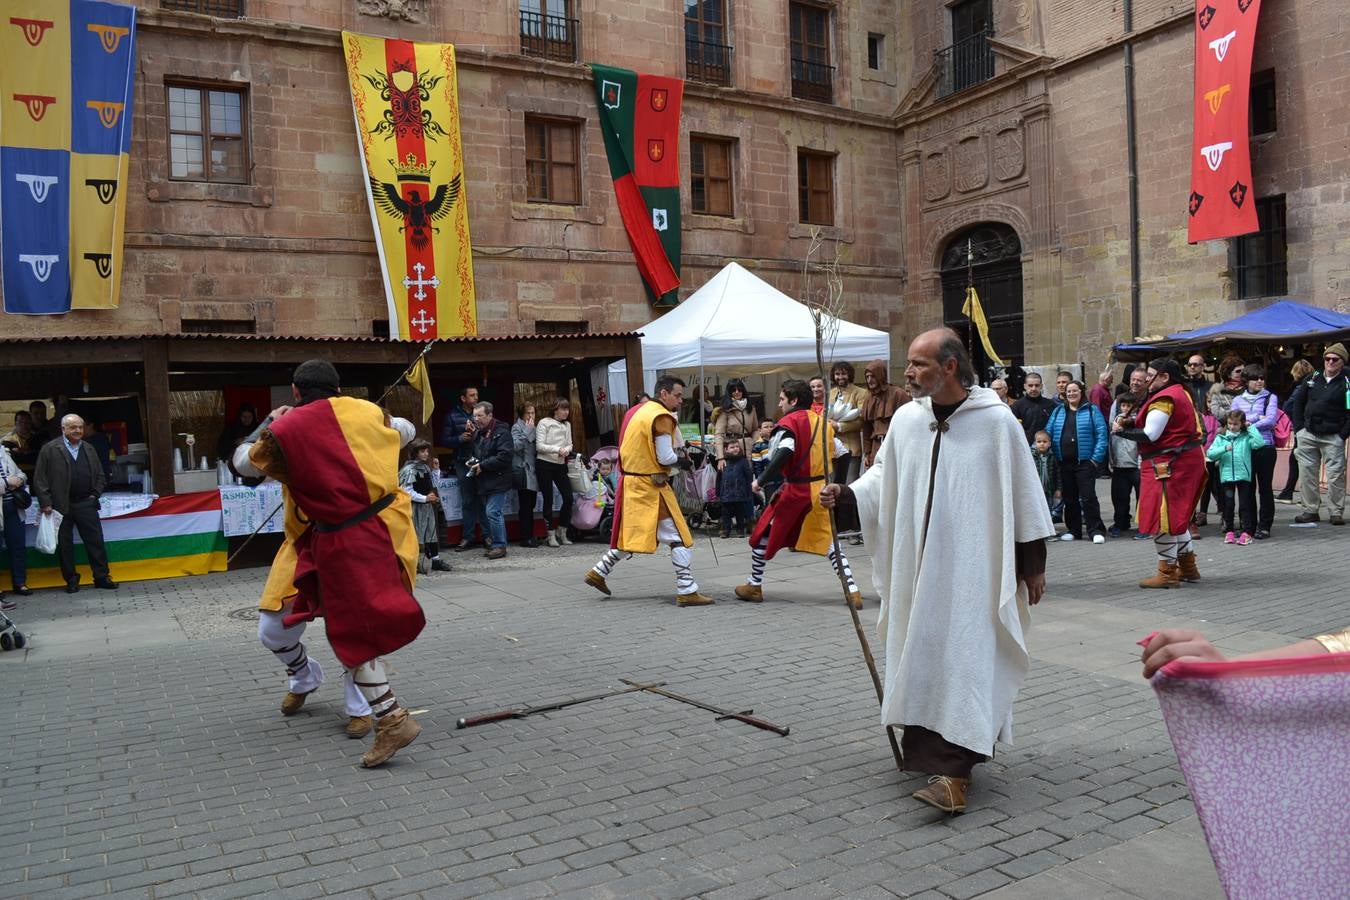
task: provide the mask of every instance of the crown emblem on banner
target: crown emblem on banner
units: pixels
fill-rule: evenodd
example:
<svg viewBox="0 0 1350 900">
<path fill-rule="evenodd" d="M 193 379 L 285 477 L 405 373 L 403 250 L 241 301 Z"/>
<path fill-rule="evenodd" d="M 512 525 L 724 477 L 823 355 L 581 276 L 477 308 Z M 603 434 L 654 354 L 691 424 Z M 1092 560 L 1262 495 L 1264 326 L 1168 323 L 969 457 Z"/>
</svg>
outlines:
<svg viewBox="0 0 1350 900">
<path fill-rule="evenodd" d="M 393 160 L 389 160 L 393 167 L 398 181 L 404 181 L 430 183 L 434 161 L 423 164 L 418 164 L 415 154 L 409 153 L 404 163 L 399 163 Z"/>
</svg>

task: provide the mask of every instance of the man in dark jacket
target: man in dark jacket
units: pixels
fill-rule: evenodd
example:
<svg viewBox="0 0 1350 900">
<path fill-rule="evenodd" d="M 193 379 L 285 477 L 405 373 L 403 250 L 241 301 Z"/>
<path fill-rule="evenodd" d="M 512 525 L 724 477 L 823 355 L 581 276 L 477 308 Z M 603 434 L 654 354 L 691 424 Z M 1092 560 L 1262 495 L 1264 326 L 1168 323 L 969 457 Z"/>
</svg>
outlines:
<svg viewBox="0 0 1350 900">
<path fill-rule="evenodd" d="M 441 445 L 454 450 L 453 464 L 460 494 L 462 537 L 456 551 L 465 551 L 476 545 L 474 538 L 476 529 L 483 521 L 483 498 L 479 496 L 476 483 L 471 479 L 466 477 L 467 469 L 466 463 L 473 455 L 472 445 L 475 438 L 474 408 L 478 401 L 478 389 L 470 385 L 462 390 L 460 396 L 460 405 L 451 409 L 442 426 Z M 488 537 L 486 524 L 482 525 L 484 538 Z"/>
<path fill-rule="evenodd" d="M 1024 395 L 1012 404 L 1011 410 L 1023 427 L 1029 446 L 1034 443 L 1036 432 L 1045 430 L 1051 414 L 1058 405 L 1052 400 L 1042 396 L 1043 384 L 1041 375 L 1032 371 L 1025 376 L 1024 385 Z"/>
<path fill-rule="evenodd" d="M 84 423 L 79 415 L 69 414 L 61 419 L 62 437 L 48 442 L 40 449 L 35 468 L 34 486 L 42 515 L 50 514 L 53 508 L 64 516 L 58 531 L 57 556 L 68 594 L 78 592 L 80 577 L 75 567 L 73 547 L 73 529 L 78 528 L 93 573 L 95 587 L 116 590 L 117 584 L 111 579 L 99 515 L 99 498 L 106 485 L 106 476 L 94 450 L 82 440 Z"/>
<path fill-rule="evenodd" d="M 1350 436 L 1350 384 L 1344 371 L 1347 351 L 1343 343 L 1334 343 L 1324 350 L 1324 371 L 1312 375 L 1300 384 L 1291 396 L 1287 411 L 1297 430 L 1295 456 L 1299 466 L 1300 500 L 1303 510 L 1294 520 L 1300 524 L 1320 522 L 1320 469 L 1324 465 L 1328 487 L 1327 502 L 1330 525 L 1344 525 L 1343 512 L 1345 493 L 1345 442 Z"/>
<path fill-rule="evenodd" d="M 468 469 L 466 479 L 475 482 L 476 491 L 484 505 L 487 528 L 492 545 L 485 555 L 490 559 L 500 559 L 507 555 L 506 546 L 507 540 L 503 507 L 507 493 L 512 487 L 511 471 L 514 448 L 509 426 L 495 419 L 492 403 L 484 401 L 475 404 L 473 408 L 475 431 L 472 446 L 474 462 Z M 563 517 L 570 516 L 570 510 L 563 510 Z"/>
</svg>

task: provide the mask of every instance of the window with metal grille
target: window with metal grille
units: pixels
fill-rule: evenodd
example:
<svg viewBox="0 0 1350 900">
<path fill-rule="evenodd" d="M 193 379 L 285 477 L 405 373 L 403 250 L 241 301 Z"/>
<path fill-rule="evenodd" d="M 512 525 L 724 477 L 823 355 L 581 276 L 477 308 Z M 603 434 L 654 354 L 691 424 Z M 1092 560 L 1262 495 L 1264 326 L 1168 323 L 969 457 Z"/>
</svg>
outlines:
<svg viewBox="0 0 1350 900">
<path fill-rule="evenodd" d="M 552 335 L 567 334 L 580 334 L 589 332 L 590 323 L 585 320 L 535 320 L 535 333 Z"/>
<path fill-rule="evenodd" d="M 256 322 L 251 319 L 182 319 L 180 325 L 180 332 L 185 334 L 196 333 L 223 334 L 251 334 L 256 333 Z"/>
<path fill-rule="evenodd" d="M 241 18 L 245 16 L 245 5 L 244 0 L 161 0 L 161 8 L 171 10 L 195 12 L 222 18 Z"/>
<path fill-rule="evenodd" d="M 573 0 L 519 0 L 520 37 L 522 54 L 565 62 L 575 62 L 577 58 L 579 20 L 573 16 Z"/>
<path fill-rule="evenodd" d="M 1275 73 L 1273 69 L 1252 73 L 1250 89 L 1250 134 L 1257 135 L 1272 133 L 1277 130 L 1277 99 Z"/>
<path fill-rule="evenodd" d="M 690 135 L 690 148 L 691 212 L 729 217 L 734 215 L 734 207 L 732 183 L 732 162 L 735 140 L 699 135 Z"/>
<path fill-rule="evenodd" d="M 534 202 L 577 205 L 580 201 L 579 124 L 575 121 L 528 115 L 525 119 L 527 199 Z"/>
<path fill-rule="evenodd" d="M 830 10 L 825 7 L 802 3 L 789 3 L 792 97 L 828 103 L 832 102 L 832 87 L 834 68 L 831 64 L 830 39 Z"/>
<path fill-rule="evenodd" d="M 685 0 L 686 75 L 689 79 L 720 85 L 729 85 L 731 81 L 731 62 L 732 48 L 729 43 L 726 0 Z"/>
<path fill-rule="evenodd" d="M 1259 230 L 1255 233 L 1234 239 L 1234 266 L 1238 299 L 1281 296 L 1287 292 L 1286 206 L 1284 196 L 1280 195 L 1256 200 Z"/>
<path fill-rule="evenodd" d="M 180 83 L 167 83 L 170 179 L 227 183 L 249 183 L 250 173 L 247 116 L 247 91 L 241 88 Z"/>
<path fill-rule="evenodd" d="M 833 185 L 835 156 L 831 154 L 799 149 L 798 158 L 799 221 L 803 223 L 829 226 L 834 224 L 834 200 Z"/>
</svg>

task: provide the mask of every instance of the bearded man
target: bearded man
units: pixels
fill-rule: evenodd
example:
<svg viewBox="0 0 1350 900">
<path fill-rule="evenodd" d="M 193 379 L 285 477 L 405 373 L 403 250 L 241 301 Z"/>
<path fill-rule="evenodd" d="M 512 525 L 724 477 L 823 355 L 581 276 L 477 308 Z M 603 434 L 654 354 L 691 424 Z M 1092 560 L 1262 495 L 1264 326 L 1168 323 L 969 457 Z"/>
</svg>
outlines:
<svg viewBox="0 0 1350 900">
<path fill-rule="evenodd" d="M 340 396 L 338 373 L 329 361 L 314 359 L 297 366 L 290 385 L 296 406 L 281 405 L 234 451 L 234 468 L 246 477 L 271 477 L 283 484 L 285 538 L 275 558 L 260 601 L 259 640 L 286 666 L 291 686 L 280 707 L 283 715 L 295 715 L 323 681 L 323 672 L 301 641 L 307 621 L 323 616 L 330 645 L 346 671 L 347 735 L 359 738 L 369 731 L 372 714 L 377 735 L 373 747 L 360 758 L 364 768 L 379 766 L 415 739 L 422 729 L 397 702 L 380 658 L 412 642 L 426 621 L 412 591 L 419 548 L 412 522 L 410 497 L 398 484 L 399 450 L 414 438 L 415 426 L 364 400 Z"/>
<path fill-rule="evenodd" d="M 903 727 L 902 747 L 905 769 L 930 774 L 929 785 L 912 796 L 949 814 L 965 811 L 974 766 L 992 756 L 995 741 L 1011 741 L 1012 702 L 1030 666 L 1025 636 L 1030 624 L 1029 606 L 1038 603 L 1045 589 L 1045 538 L 1055 534 L 1041 485 L 1018 421 L 994 391 L 976 386 L 975 372 L 958 335 L 945 327 L 920 334 L 909 347 L 905 386 L 916 400 L 897 411 L 873 466 L 850 486 L 828 485 L 820 491 L 823 506 L 856 504 L 867 544 L 874 548 L 874 582 L 881 599 L 878 629 L 886 654 L 882 724 Z"/>
<path fill-rule="evenodd" d="M 621 474 L 616 496 L 610 548 L 584 577 L 585 582 L 607 596 L 613 595 L 606 580 L 625 553 L 653 554 L 659 543 L 669 544 L 676 577 L 676 604 L 681 607 L 710 605 L 715 601 L 700 592 L 691 570 L 693 540 L 670 484 L 670 471 L 680 459 L 676 451 L 677 423 L 674 413 L 681 408 L 685 383 L 676 376 L 664 376 L 656 381 L 656 397 L 630 410 L 621 425 L 619 444 Z"/>
<path fill-rule="evenodd" d="M 1117 419 L 1111 427 L 1116 436 L 1139 443 L 1140 475 L 1138 522 L 1140 534 L 1153 533 L 1158 559 L 1158 573 L 1139 582 L 1140 588 L 1167 589 L 1178 587 L 1181 582 L 1198 582 L 1200 578 L 1190 526 L 1207 480 L 1204 449 L 1204 428 L 1176 360 L 1162 357 L 1149 362 L 1146 374 L 1147 397 L 1130 425 Z"/>
</svg>

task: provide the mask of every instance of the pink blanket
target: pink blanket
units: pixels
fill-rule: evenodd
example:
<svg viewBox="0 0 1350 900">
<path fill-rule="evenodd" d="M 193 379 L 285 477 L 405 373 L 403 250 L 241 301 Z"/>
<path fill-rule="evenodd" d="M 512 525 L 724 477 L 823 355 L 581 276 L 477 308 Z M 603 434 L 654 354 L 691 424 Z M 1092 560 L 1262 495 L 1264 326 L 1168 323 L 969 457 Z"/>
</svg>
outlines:
<svg viewBox="0 0 1350 900">
<path fill-rule="evenodd" d="M 1229 898 L 1317 898 L 1350 896 L 1350 653 L 1270 660 L 1225 662 L 1176 661 L 1167 665 L 1151 680 L 1224 889 Z"/>
</svg>

